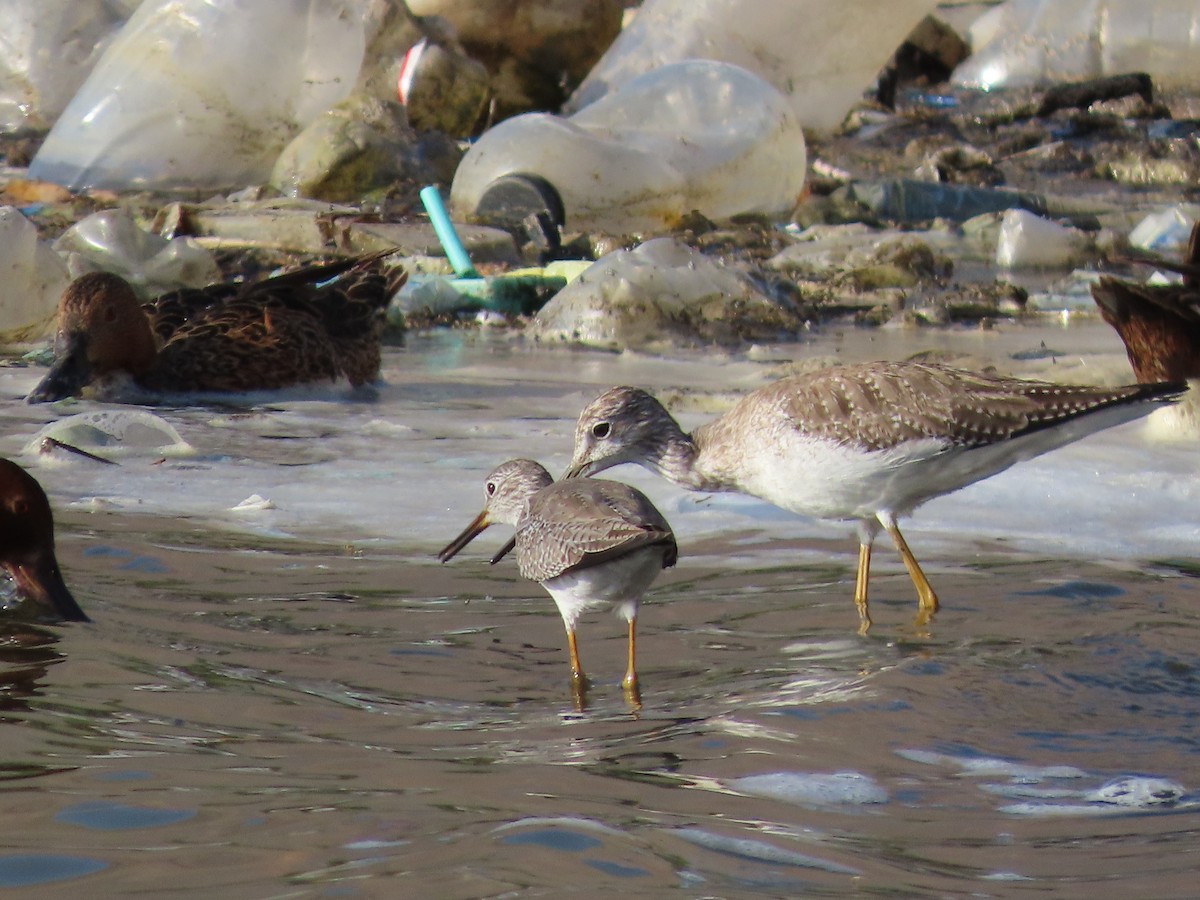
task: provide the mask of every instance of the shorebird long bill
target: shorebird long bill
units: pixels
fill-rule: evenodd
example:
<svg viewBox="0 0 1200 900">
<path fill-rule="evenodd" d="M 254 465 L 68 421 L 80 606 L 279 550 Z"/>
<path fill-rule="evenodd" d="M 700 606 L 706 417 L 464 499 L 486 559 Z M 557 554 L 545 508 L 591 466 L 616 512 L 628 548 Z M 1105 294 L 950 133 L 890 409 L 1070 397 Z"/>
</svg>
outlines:
<svg viewBox="0 0 1200 900">
<path fill-rule="evenodd" d="M 492 523 L 486 509 L 477 515 L 475 519 L 453 540 L 437 554 L 437 558 L 443 563 L 447 562 L 460 552 Z"/>
<path fill-rule="evenodd" d="M 506 556 L 516 548 L 516 535 L 513 535 L 491 559 L 490 564 L 494 565 L 500 562 Z"/>
</svg>

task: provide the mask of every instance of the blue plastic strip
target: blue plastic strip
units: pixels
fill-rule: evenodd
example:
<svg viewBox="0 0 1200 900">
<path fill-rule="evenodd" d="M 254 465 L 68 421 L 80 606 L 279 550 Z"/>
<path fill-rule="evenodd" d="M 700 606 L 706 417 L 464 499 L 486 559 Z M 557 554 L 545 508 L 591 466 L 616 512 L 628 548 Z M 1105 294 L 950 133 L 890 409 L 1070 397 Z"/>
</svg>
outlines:
<svg viewBox="0 0 1200 900">
<path fill-rule="evenodd" d="M 421 189 L 419 196 L 428 214 L 436 234 L 456 275 L 461 278 L 468 277 L 478 277 L 478 273 L 473 266 L 468 254 L 460 240 L 446 210 L 438 188 L 432 184 Z"/>
</svg>

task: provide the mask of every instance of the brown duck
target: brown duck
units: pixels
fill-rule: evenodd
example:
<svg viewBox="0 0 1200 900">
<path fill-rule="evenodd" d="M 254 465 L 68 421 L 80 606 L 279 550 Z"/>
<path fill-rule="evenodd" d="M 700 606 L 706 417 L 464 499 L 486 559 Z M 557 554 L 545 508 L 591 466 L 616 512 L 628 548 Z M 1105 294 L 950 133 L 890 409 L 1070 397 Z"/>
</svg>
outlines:
<svg viewBox="0 0 1200 900">
<path fill-rule="evenodd" d="M 70 621 L 90 621 L 64 583 L 55 557 L 52 515 L 47 497 L 39 483 L 21 467 L 6 459 L 0 459 L 0 564 L 13 579 L 19 591 L 27 599 L 60 619 Z"/>
<path fill-rule="evenodd" d="M 82 394 L 85 389 L 120 400 L 124 380 L 152 393 L 237 392 L 267 390 L 346 379 L 355 387 L 378 379 L 381 355 L 380 346 L 388 300 L 407 278 L 401 269 L 384 270 L 382 253 L 293 270 L 250 284 L 219 283 L 199 289 L 179 289 L 142 305 L 125 279 L 109 273 L 88 273 L 74 280 L 60 298 L 54 360 L 49 372 L 27 398 L 29 402 L 45 402 Z"/>
<path fill-rule="evenodd" d="M 1149 264 L 1181 273 L 1184 277 L 1182 284 L 1149 285 L 1103 276 L 1091 290 L 1103 318 L 1115 329 L 1125 345 L 1135 376 L 1140 382 L 1175 381 L 1200 377 L 1200 222 L 1196 222 L 1191 233 L 1186 261 L 1177 263 L 1157 258 L 1137 258 L 1130 261 Z"/>
</svg>

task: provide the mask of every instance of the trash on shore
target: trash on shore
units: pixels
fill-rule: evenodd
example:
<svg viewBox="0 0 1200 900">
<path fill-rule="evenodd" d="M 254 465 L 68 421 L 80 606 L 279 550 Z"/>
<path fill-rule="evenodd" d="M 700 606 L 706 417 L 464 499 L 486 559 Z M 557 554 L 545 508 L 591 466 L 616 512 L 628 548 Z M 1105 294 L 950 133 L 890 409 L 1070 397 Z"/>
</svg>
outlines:
<svg viewBox="0 0 1200 900">
<path fill-rule="evenodd" d="M 981 327 L 1040 308 L 1086 313 L 1087 284 L 1136 249 L 1177 253 L 1200 209 L 1200 78 L 1184 65 L 1161 71 L 1195 13 L 1160 0 L 1121 39 L 1091 29 L 1099 14 L 1120 22 L 1134 4 L 1108 0 L 937 6 L 931 0 L 781 3 L 757 19 L 737 0 L 649 0 L 628 10 L 618 0 L 369 3 L 364 0 L 285 0 L 268 8 L 231 0 L 102 0 L 62 8 L 61 23 L 42 20 L 0 55 L 0 114 L 6 101 L 4 64 L 29 72 L 31 96 L 47 97 L 96 62 L 56 122 L 47 101 L 1 123 L 4 227 L 15 229 L 9 248 L 40 287 L 11 289 L 0 309 L 0 337 L 12 343 L 46 335 L 65 273 L 97 267 L 121 273 L 148 295 L 182 285 L 254 277 L 287 265 L 393 249 L 414 276 L 388 312 L 399 325 L 499 323 L 542 341 L 570 341 L 605 347 L 736 346 L 796 336 L 829 322 L 883 325 L 970 323 Z M 989 58 L 1013 71 L 1037 54 L 1063 62 L 1081 45 L 1104 50 L 1103 67 L 1049 70 L 1017 87 L 966 88 L 962 75 Z M 449 198 L 469 271 L 462 269 L 417 199 L 426 184 Z M 1063 38 L 1050 54 L 1006 29 L 1033 15 Z M 29 64 L 27 48 L 65 41 L 60 72 Z M 767 53 L 801 38 L 812 53 Z M 596 290 L 602 273 L 622 289 Z"/>
</svg>

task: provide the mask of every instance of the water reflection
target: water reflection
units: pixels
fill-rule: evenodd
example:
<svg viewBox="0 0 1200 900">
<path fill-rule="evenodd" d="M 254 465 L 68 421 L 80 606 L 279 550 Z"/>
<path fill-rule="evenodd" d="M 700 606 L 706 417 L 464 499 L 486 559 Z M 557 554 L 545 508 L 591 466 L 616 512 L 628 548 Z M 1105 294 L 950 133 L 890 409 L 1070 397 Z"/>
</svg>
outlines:
<svg viewBox="0 0 1200 900">
<path fill-rule="evenodd" d="M 1200 630 L 1183 526 L 1195 460 L 1113 441 L 1074 464 L 1119 467 L 1074 509 L 1046 509 L 1046 530 L 1063 532 L 1061 555 L 1028 522 L 1047 481 L 1071 480 L 1066 463 L 1008 484 L 1008 495 L 962 496 L 918 519 L 946 607 L 924 633 L 911 628 L 911 587 L 899 563 L 879 561 L 874 633 L 859 639 L 847 591 L 855 569 L 842 536 L 724 499 L 652 494 L 679 534 L 681 561 L 650 590 L 638 621 L 642 710 L 631 716 L 621 689 L 626 634 L 608 615 L 587 620 L 590 709 L 575 711 L 564 678 L 562 621 L 543 593 L 508 566 L 437 566 L 431 553 L 477 502 L 479 475 L 536 442 L 550 464 L 565 464 L 571 420 L 595 385 L 568 386 L 544 365 L 520 385 L 502 378 L 518 348 L 471 354 L 459 346 L 453 369 L 409 351 L 390 361 L 389 385 L 375 405 L 313 401 L 249 413 L 159 409 L 200 453 L 164 462 L 131 453 L 118 468 L 57 455 L 41 471 L 55 507 L 62 565 L 95 624 L 54 629 L 10 614 L 0 629 L 0 695 L 9 857 L 0 856 L 0 885 L 72 876 L 98 897 L 161 892 L 163 884 L 209 897 L 392 893 L 452 897 L 588 890 L 723 896 L 1002 895 L 1018 889 L 1106 896 L 1189 896 L 1195 887 L 1196 643 Z M 1139 504 L 1123 536 L 1092 522 L 1066 527 L 1130 488 L 1111 485 L 1129 478 L 1156 503 L 1174 563 L 1108 562 L 1103 549 L 1138 532 Z M 571 357 L 571 384 L 643 382 L 647 360 Z M 42 426 L 24 405 L 0 406 L 11 428 L 7 453 Z M 271 505 L 233 510 L 256 493 Z M 719 379 L 746 378 L 735 363 Z"/>
</svg>

